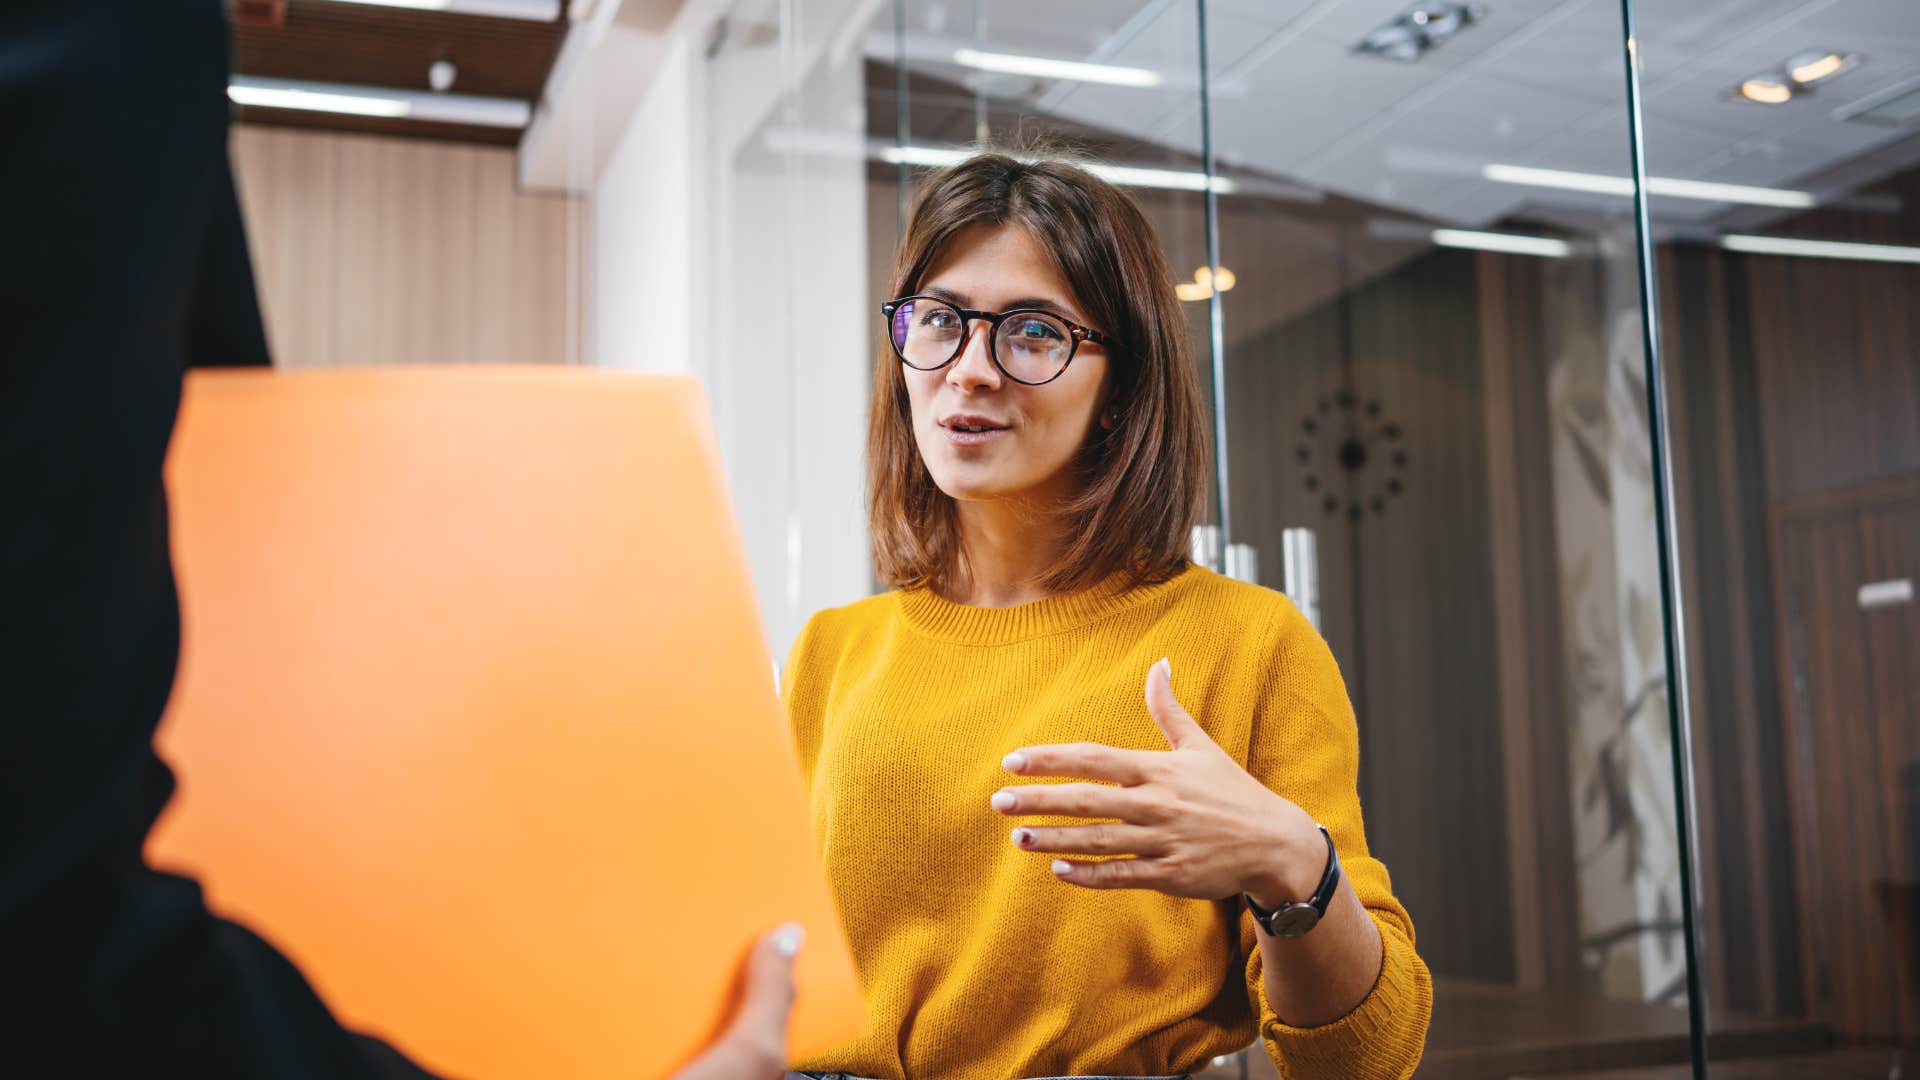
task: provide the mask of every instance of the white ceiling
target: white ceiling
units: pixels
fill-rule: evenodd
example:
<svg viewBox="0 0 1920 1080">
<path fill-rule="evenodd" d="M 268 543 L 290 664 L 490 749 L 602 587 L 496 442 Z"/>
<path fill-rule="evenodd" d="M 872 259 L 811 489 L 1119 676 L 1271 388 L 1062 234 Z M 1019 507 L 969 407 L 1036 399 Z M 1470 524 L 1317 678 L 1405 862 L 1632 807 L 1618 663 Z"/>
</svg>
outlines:
<svg viewBox="0 0 1920 1080">
<path fill-rule="evenodd" d="M 1476 227 L 1530 211 L 1549 217 L 1623 212 L 1623 199 L 1493 183 L 1480 177 L 1480 166 L 1495 162 L 1626 176 L 1629 169 L 1619 0 L 1487 0 L 1487 17 L 1414 64 L 1357 55 L 1351 48 L 1368 31 L 1406 10 L 1408 0 L 1209 0 L 1214 147 L 1218 160 L 1439 220 Z M 1651 175 L 1820 190 L 1822 173 L 1920 133 L 1836 120 L 1835 110 L 1920 74 L 1920 0 L 1637 0 L 1649 169 Z M 1197 154 L 1200 149 L 1196 12 L 1192 0 L 949 0 L 913 0 L 906 9 L 911 31 L 990 51 L 1057 56 L 1156 69 L 1167 83 L 1149 90 L 1061 82 L 1042 84 L 1032 108 Z M 1866 61 L 1813 93 L 1780 107 L 1728 101 L 1730 87 L 1802 50 L 1815 47 L 1860 53 Z M 1712 223 L 1729 209 L 1726 205 L 1656 198 L 1655 216 L 1674 225 Z"/>
</svg>

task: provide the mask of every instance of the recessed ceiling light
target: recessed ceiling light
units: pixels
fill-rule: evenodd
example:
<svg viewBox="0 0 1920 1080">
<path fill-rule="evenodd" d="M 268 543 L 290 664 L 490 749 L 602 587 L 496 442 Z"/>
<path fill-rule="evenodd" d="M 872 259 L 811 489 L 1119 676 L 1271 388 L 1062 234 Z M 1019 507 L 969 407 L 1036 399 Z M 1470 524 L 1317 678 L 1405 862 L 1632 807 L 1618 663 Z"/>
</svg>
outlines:
<svg viewBox="0 0 1920 1080">
<path fill-rule="evenodd" d="M 1771 74 L 1753 76 L 1742 82 L 1737 90 L 1737 96 L 1756 103 L 1767 104 L 1782 104 L 1788 102 L 1794 95 L 1794 88 L 1785 77 Z"/>
<path fill-rule="evenodd" d="M 1192 302 L 1210 299 L 1216 290 L 1222 293 L 1233 289 L 1237 278 L 1231 270 L 1221 267 L 1216 275 L 1211 268 L 1203 266 L 1196 269 L 1192 280 L 1176 283 L 1176 296 L 1181 301 Z"/>
<path fill-rule="evenodd" d="M 1366 35 L 1355 48 L 1356 52 L 1402 62 L 1416 61 L 1428 51 L 1484 18 L 1487 9 L 1482 4 L 1449 0 L 1423 0 L 1393 20 Z"/>
<path fill-rule="evenodd" d="M 1396 23 L 1375 30 L 1368 34 L 1358 47 L 1357 51 L 1397 61 L 1408 62 L 1418 59 L 1425 47 L 1421 37 L 1414 28 Z"/>
<path fill-rule="evenodd" d="M 1731 96 L 1736 99 L 1765 104 L 1784 104 L 1800 93 L 1811 90 L 1816 84 L 1849 70 L 1860 62 L 1858 54 L 1845 54 L 1825 49 L 1811 49 L 1797 53 L 1783 62 L 1779 68 L 1753 75 L 1734 88 Z"/>
<path fill-rule="evenodd" d="M 1817 49 L 1797 54 L 1786 62 L 1787 73 L 1793 81 L 1803 86 L 1808 86 L 1846 71 L 1860 62 L 1857 55 Z"/>
</svg>

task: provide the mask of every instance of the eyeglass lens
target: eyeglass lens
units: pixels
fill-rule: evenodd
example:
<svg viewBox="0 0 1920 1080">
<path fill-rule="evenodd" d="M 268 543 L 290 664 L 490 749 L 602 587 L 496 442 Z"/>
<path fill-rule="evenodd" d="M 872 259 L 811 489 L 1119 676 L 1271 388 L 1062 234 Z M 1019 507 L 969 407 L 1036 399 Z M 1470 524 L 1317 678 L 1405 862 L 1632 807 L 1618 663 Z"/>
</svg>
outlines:
<svg viewBox="0 0 1920 1080">
<path fill-rule="evenodd" d="M 1065 322 L 1040 312 L 1022 312 L 1002 320 L 992 336 L 992 351 L 1002 370 L 1016 381 L 1038 383 L 1053 379 L 1069 361 L 1075 342 Z M 966 323 L 959 309 L 942 301 L 918 298 L 902 301 L 891 316 L 890 329 L 893 346 L 906 364 L 920 370 L 936 370 L 956 358 L 966 338 Z"/>
</svg>

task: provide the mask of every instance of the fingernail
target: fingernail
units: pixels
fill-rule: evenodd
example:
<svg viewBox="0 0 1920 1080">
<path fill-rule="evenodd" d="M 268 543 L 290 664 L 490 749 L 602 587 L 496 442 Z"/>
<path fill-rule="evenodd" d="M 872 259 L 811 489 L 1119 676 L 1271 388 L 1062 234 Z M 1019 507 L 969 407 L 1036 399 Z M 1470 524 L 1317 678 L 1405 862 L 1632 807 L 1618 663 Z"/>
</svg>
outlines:
<svg viewBox="0 0 1920 1080">
<path fill-rule="evenodd" d="M 1017 804 L 1017 799 L 1011 792 L 1003 790 L 995 793 L 990 800 L 991 807 L 996 811 L 1004 813 L 1013 810 Z"/>
<path fill-rule="evenodd" d="M 1027 828 L 1022 827 L 1013 829 L 1010 837 L 1013 844 L 1018 847 L 1025 847 L 1029 842 L 1031 835 Z"/>
<path fill-rule="evenodd" d="M 1008 771 L 1017 772 L 1024 768 L 1027 762 L 1026 756 L 1022 753 L 1016 751 L 1005 756 L 1003 760 L 1003 767 Z"/>
<path fill-rule="evenodd" d="M 795 957 L 805 942 L 806 936 L 805 928 L 797 923 L 788 923 L 775 930 L 775 948 L 783 956 L 787 958 Z"/>
<path fill-rule="evenodd" d="M 1052 863 L 1052 872 L 1057 876 L 1065 877 L 1071 873 L 1072 868 L 1072 864 L 1065 860 L 1054 860 Z"/>
<path fill-rule="evenodd" d="M 1171 676 L 1171 667 L 1169 658 L 1163 657 L 1159 662 L 1159 666 L 1161 667 L 1169 680 Z"/>
</svg>

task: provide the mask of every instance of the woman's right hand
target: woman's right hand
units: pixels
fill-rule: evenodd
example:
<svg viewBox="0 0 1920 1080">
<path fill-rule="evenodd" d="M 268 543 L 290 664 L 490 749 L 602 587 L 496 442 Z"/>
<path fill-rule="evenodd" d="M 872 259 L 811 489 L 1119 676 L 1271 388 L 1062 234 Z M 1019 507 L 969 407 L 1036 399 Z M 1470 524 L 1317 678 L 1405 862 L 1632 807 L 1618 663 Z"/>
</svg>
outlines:
<svg viewBox="0 0 1920 1080">
<path fill-rule="evenodd" d="M 793 963 L 806 934 L 801 926 L 791 922 L 762 937 L 747 960 L 744 996 L 729 1028 L 710 1048 L 676 1075 L 672 1080 L 780 1080 L 784 1076 L 788 1020 L 794 996 Z"/>
</svg>

